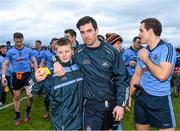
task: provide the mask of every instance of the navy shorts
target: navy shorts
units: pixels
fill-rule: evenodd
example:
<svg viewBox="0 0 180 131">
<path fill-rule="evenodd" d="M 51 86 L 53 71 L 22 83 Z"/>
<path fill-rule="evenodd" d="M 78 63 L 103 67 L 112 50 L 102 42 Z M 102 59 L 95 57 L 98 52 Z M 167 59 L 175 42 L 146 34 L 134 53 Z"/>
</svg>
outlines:
<svg viewBox="0 0 180 131">
<path fill-rule="evenodd" d="M 84 103 L 83 118 L 83 128 L 86 130 L 104 130 L 113 129 L 113 126 L 118 124 L 115 122 L 112 114 L 113 110 L 116 105 L 116 100 L 108 101 L 102 101 L 92 100 L 86 99 Z"/>
<path fill-rule="evenodd" d="M 149 124 L 153 127 L 161 129 L 171 128 L 175 128 L 176 124 L 175 116 L 173 111 L 173 107 L 171 98 L 170 94 L 169 96 L 154 96 L 149 94 L 144 91 L 141 91 L 137 96 L 136 94 L 135 101 L 134 116 L 134 120 L 136 124 L 140 124 L 144 125 L 145 124 Z"/>
<path fill-rule="evenodd" d="M 29 84 L 28 80 L 31 75 L 31 72 L 26 72 L 22 74 L 22 78 L 20 79 L 17 78 L 17 74 L 15 73 L 12 74 L 12 80 L 13 90 L 18 90 L 25 86 L 29 86 Z"/>
</svg>

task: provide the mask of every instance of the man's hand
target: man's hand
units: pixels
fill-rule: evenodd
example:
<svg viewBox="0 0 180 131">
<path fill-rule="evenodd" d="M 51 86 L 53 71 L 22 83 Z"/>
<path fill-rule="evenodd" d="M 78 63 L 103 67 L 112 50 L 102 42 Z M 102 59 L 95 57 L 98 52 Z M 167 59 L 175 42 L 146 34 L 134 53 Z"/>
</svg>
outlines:
<svg viewBox="0 0 180 131">
<path fill-rule="evenodd" d="M 150 59 L 148 57 L 148 53 L 146 49 L 145 48 L 141 48 L 143 49 L 140 49 L 138 56 L 140 59 L 141 60 L 144 62 L 146 62 L 146 60 Z"/>
<path fill-rule="evenodd" d="M 7 85 L 8 82 L 5 76 L 3 76 L 1 80 L 2 85 L 4 86 L 6 82 Z"/>
<path fill-rule="evenodd" d="M 115 121 L 121 121 L 123 117 L 124 113 L 124 108 L 120 106 L 116 106 L 113 111 L 113 114 L 112 112 L 114 119 L 115 117 Z"/>
<path fill-rule="evenodd" d="M 53 66 L 54 66 L 54 72 L 55 76 L 61 76 L 65 75 L 65 72 L 63 67 L 59 62 L 55 62 Z"/>
<path fill-rule="evenodd" d="M 132 60 L 133 61 L 130 61 L 129 65 L 132 66 L 136 66 L 136 61 Z"/>
</svg>

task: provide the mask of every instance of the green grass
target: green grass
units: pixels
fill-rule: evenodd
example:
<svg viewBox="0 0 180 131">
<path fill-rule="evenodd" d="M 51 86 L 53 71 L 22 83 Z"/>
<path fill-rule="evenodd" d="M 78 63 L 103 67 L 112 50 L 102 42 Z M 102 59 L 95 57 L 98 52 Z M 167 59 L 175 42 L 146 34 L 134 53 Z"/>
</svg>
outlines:
<svg viewBox="0 0 180 131">
<path fill-rule="evenodd" d="M 43 101 L 43 97 L 34 97 L 34 101 L 31 112 L 31 118 L 29 122 L 30 123 L 23 123 L 23 121 L 21 125 L 17 127 L 14 125 L 14 121 L 15 115 L 13 106 L 11 106 L 5 109 L 1 110 L 0 111 L 0 130 L 51 130 L 51 123 L 49 119 L 48 120 L 44 120 L 42 117 L 42 115 L 44 111 Z M 132 130 L 134 129 L 133 116 L 133 112 L 127 112 L 126 110 L 125 115 L 123 121 L 123 129 L 126 130 Z M 180 130 L 180 125 L 177 123 L 180 123 L 180 96 L 178 97 L 173 97 L 174 109 L 176 117 L 177 128 L 175 129 Z M 23 100 L 21 103 L 21 119 L 23 120 L 25 111 L 26 104 L 26 100 Z M 12 102 L 12 97 L 8 93 L 7 103 Z M 24 96 L 23 94 L 22 96 Z"/>
</svg>

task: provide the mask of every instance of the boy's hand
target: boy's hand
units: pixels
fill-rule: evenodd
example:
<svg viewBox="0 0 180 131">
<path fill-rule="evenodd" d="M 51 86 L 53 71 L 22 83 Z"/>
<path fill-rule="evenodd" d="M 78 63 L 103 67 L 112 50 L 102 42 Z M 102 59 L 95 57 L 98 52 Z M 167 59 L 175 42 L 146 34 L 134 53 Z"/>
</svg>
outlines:
<svg viewBox="0 0 180 131">
<path fill-rule="evenodd" d="M 55 62 L 53 66 L 54 66 L 54 72 L 55 76 L 61 76 L 65 75 L 65 72 L 63 67 L 59 62 Z"/>
<path fill-rule="evenodd" d="M 38 68 L 35 72 L 35 79 L 39 82 L 46 79 L 47 75 L 46 71 L 41 68 Z"/>
</svg>

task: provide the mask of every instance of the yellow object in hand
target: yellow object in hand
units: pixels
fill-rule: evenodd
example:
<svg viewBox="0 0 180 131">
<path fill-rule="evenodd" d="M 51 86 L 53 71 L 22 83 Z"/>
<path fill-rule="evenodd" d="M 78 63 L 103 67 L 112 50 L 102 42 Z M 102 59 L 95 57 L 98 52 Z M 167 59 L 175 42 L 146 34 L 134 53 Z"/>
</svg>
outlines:
<svg viewBox="0 0 180 131">
<path fill-rule="evenodd" d="M 9 92 L 9 87 L 6 85 L 4 88 L 4 90 L 6 93 Z"/>
<path fill-rule="evenodd" d="M 39 68 L 39 73 L 46 76 L 50 74 L 51 73 L 47 67 L 42 67 L 44 68 Z"/>
</svg>

